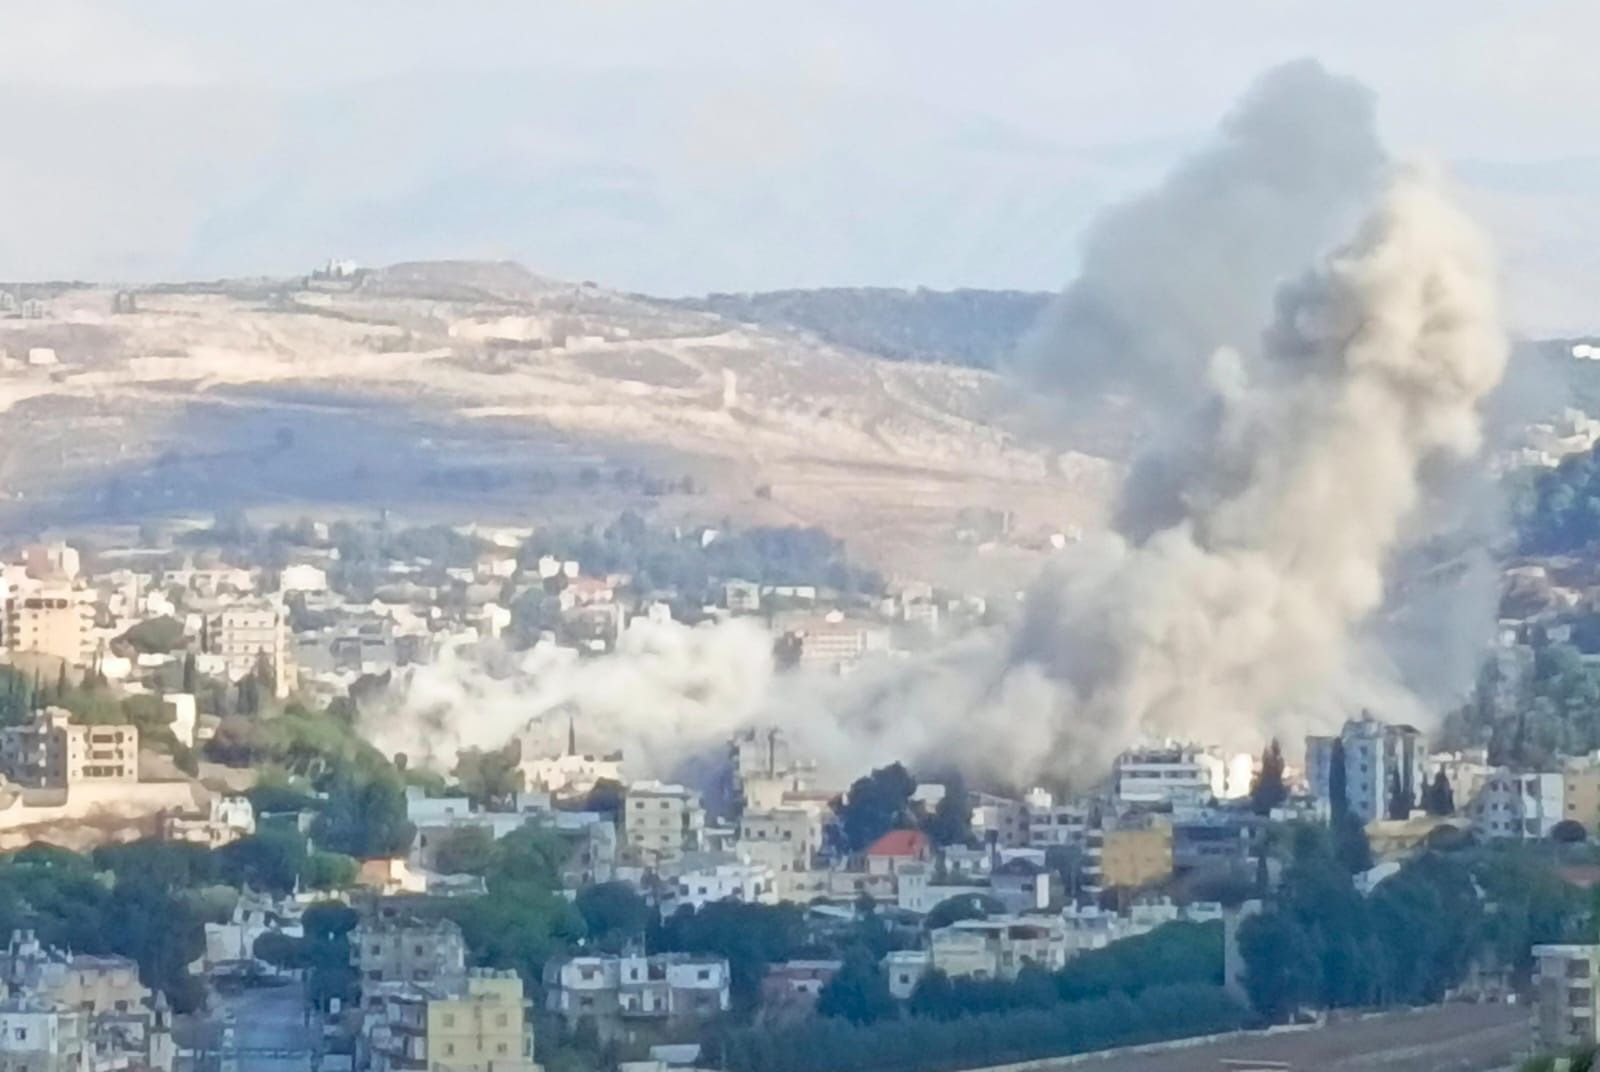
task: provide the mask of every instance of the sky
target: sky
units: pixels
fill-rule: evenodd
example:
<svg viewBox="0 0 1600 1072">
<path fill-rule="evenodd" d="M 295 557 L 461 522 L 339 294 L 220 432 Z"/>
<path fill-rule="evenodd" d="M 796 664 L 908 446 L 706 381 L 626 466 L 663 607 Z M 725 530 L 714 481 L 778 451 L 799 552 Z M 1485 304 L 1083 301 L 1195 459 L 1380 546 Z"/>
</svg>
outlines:
<svg viewBox="0 0 1600 1072">
<path fill-rule="evenodd" d="M 1441 162 L 1499 246 L 1512 321 L 1522 332 L 1572 334 L 1600 329 L 1600 109 L 1593 108 L 1592 42 L 1600 38 L 1600 5 L 1552 0 L 1530 6 L 1465 0 L 1321 3 L 1261 0 L 971 3 L 948 0 L 802 3 L 600 0 L 439 3 L 434 0 L 127 0 L 8 0 L 0 43 L 0 108 L 11 134 L 0 168 L 0 278 L 171 279 L 302 272 L 332 256 L 373 264 L 444 256 L 514 258 L 541 274 L 666 295 L 824 285 L 1058 288 L 1072 277 L 1078 240 L 1097 210 L 1148 184 L 1206 135 L 1246 84 L 1270 65 L 1308 55 L 1373 87 L 1391 152 Z"/>
</svg>

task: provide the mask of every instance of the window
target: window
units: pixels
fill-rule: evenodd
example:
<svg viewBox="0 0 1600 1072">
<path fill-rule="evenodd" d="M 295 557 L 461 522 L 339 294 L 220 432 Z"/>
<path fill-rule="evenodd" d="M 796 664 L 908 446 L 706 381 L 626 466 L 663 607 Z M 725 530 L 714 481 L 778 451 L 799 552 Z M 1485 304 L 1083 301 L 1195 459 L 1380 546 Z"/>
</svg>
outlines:
<svg viewBox="0 0 1600 1072">
<path fill-rule="evenodd" d="M 454 1027 L 455 1019 L 454 1015 L 450 1013 L 446 1013 L 442 1017 L 443 1026 L 448 1028 L 450 1027 Z"/>
<path fill-rule="evenodd" d="M 455 1053 L 455 1047 L 453 1043 L 447 1043 L 445 1047 L 446 1056 L 453 1056 Z"/>
<path fill-rule="evenodd" d="M 14 1031 L 14 1037 L 16 1041 L 25 1041 L 27 1038 L 27 1030 L 24 1028 L 16 1028 Z"/>
<path fill-rule="evenodd" d="M 703 968 L 698 971 L 697 976 L 698 980 L 703 981 L 709 981 L 711 977 L 711 973 L 709 968 Z"/>
<path fill-rule="evenodd" d="M 496 1018 L 496 1026 L 503 1027 L 508 1026 L 508 1017 L 506 1013 L 499 1013 Z"/>
<path fill-rule="evenodd" d="M 508 1051 L 507 1045 L 504 1043 L 499 1043 L 497 1046 L 497 1053 L 504 1056 Z"/>
</svg>

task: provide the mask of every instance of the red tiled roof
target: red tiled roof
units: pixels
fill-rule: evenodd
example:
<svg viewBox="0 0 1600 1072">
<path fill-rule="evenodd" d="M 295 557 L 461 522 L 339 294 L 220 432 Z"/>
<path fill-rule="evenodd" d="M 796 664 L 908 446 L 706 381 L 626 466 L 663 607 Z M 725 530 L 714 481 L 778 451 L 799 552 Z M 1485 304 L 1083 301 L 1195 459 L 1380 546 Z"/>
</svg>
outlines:
<svg viewBox="0 0 1600 1072">
<path fill-rule="evenodd" d="M 866 851 L 868 856 L 913 857 L 924 855 L 928 852 L 928 839 L 920 830 L 891 830 L 873 843 Z"/>
</svg>

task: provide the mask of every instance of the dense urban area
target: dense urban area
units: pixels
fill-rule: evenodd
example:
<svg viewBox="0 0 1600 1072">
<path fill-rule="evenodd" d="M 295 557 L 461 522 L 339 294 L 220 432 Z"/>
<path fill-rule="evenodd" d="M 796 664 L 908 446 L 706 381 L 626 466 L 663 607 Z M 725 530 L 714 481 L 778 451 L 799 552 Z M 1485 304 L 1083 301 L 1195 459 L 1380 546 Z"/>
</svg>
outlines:
<svg viewBox="0 0 1600 1072">
<path fill-rule="evenodd" d="M 1125 751 L 1092 787 L 970 785 L 953 773 L 890 765 L 832 782 L 776 728 L 748 727 L 680 783 L 637 776 L 639 761 L 577 720 L 425 763 L 379 752 L 365 738 L 411 670 L 466 649 L 567 648 L 577 659 L 604 658 L 632 630 L 743 617 L 768 630 L 779 673 L 830 673 L 985 621 L 984 599 L 856 568 L 838 541 L 815 529 L 661 528 L 632 513 L 586 528 L 408 527 L 388 519 L 255 525 L 245 515 L 145 524 L 127 547 L 49 542 L 18 547 L 4 568 L 6 661 L 0 669 L 0 847 L 4 1046 L 45 1055 L 44 1069 L 245 1068 L 275 1060 L 392 1072 L 428 1066 L 586 1068 L 681 1057 L 735 1070 L 954 1069 L 1325 1018 L 1338 1011 L 1523 1001 L 1551 1050 L 1594 1041 L 1590 981 L 1600 966 L 1600 850 L 1600 644 L 1588 551 L 1597 535 L 1591 442 L 1565 437 L 1570 457 L 1508 457 L 1523 493 L 1496 648 L 1487 654 L 1476 693 L 1430 737 L 1371 711 L 1329 736 L 1271 743 L 1260 755 L 1226 755 L 1210 742 L 1157 742 Z"/>
</svg>

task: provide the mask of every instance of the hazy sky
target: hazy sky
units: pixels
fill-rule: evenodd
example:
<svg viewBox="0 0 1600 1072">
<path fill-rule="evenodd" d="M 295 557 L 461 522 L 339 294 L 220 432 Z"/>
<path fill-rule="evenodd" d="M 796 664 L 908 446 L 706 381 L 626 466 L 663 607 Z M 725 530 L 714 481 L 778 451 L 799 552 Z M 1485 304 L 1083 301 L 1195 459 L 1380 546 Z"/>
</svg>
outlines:
<svg viewBox="0 0 1600 1072">
<path fill-rule="evenodd" d="M 1096 208 L 1147 182 L 1205 134 L 1244 85 L 1269 65 L 1308 54 L 1373 86 L 1391 150 L 1445 160 L 1499 242 L 1517 324 L 1539 332 L 1600 327 L 1600 114 L 1593 97 L 1600 4 L 1416 0 L 1408 2 L 941 2 L 511 2 L 216 0 L 8 0 L 0 26 L 0 109 L 11 132 L 0 168 L 0 277 L 163 278 L 300 271 L 332 255 L 373 263 L 437 256 L 511 256 L 542 273 L 667 294 L 829 283 L 1057 288 L 1071 275 L 1077 236 Z"/>
</svg>

